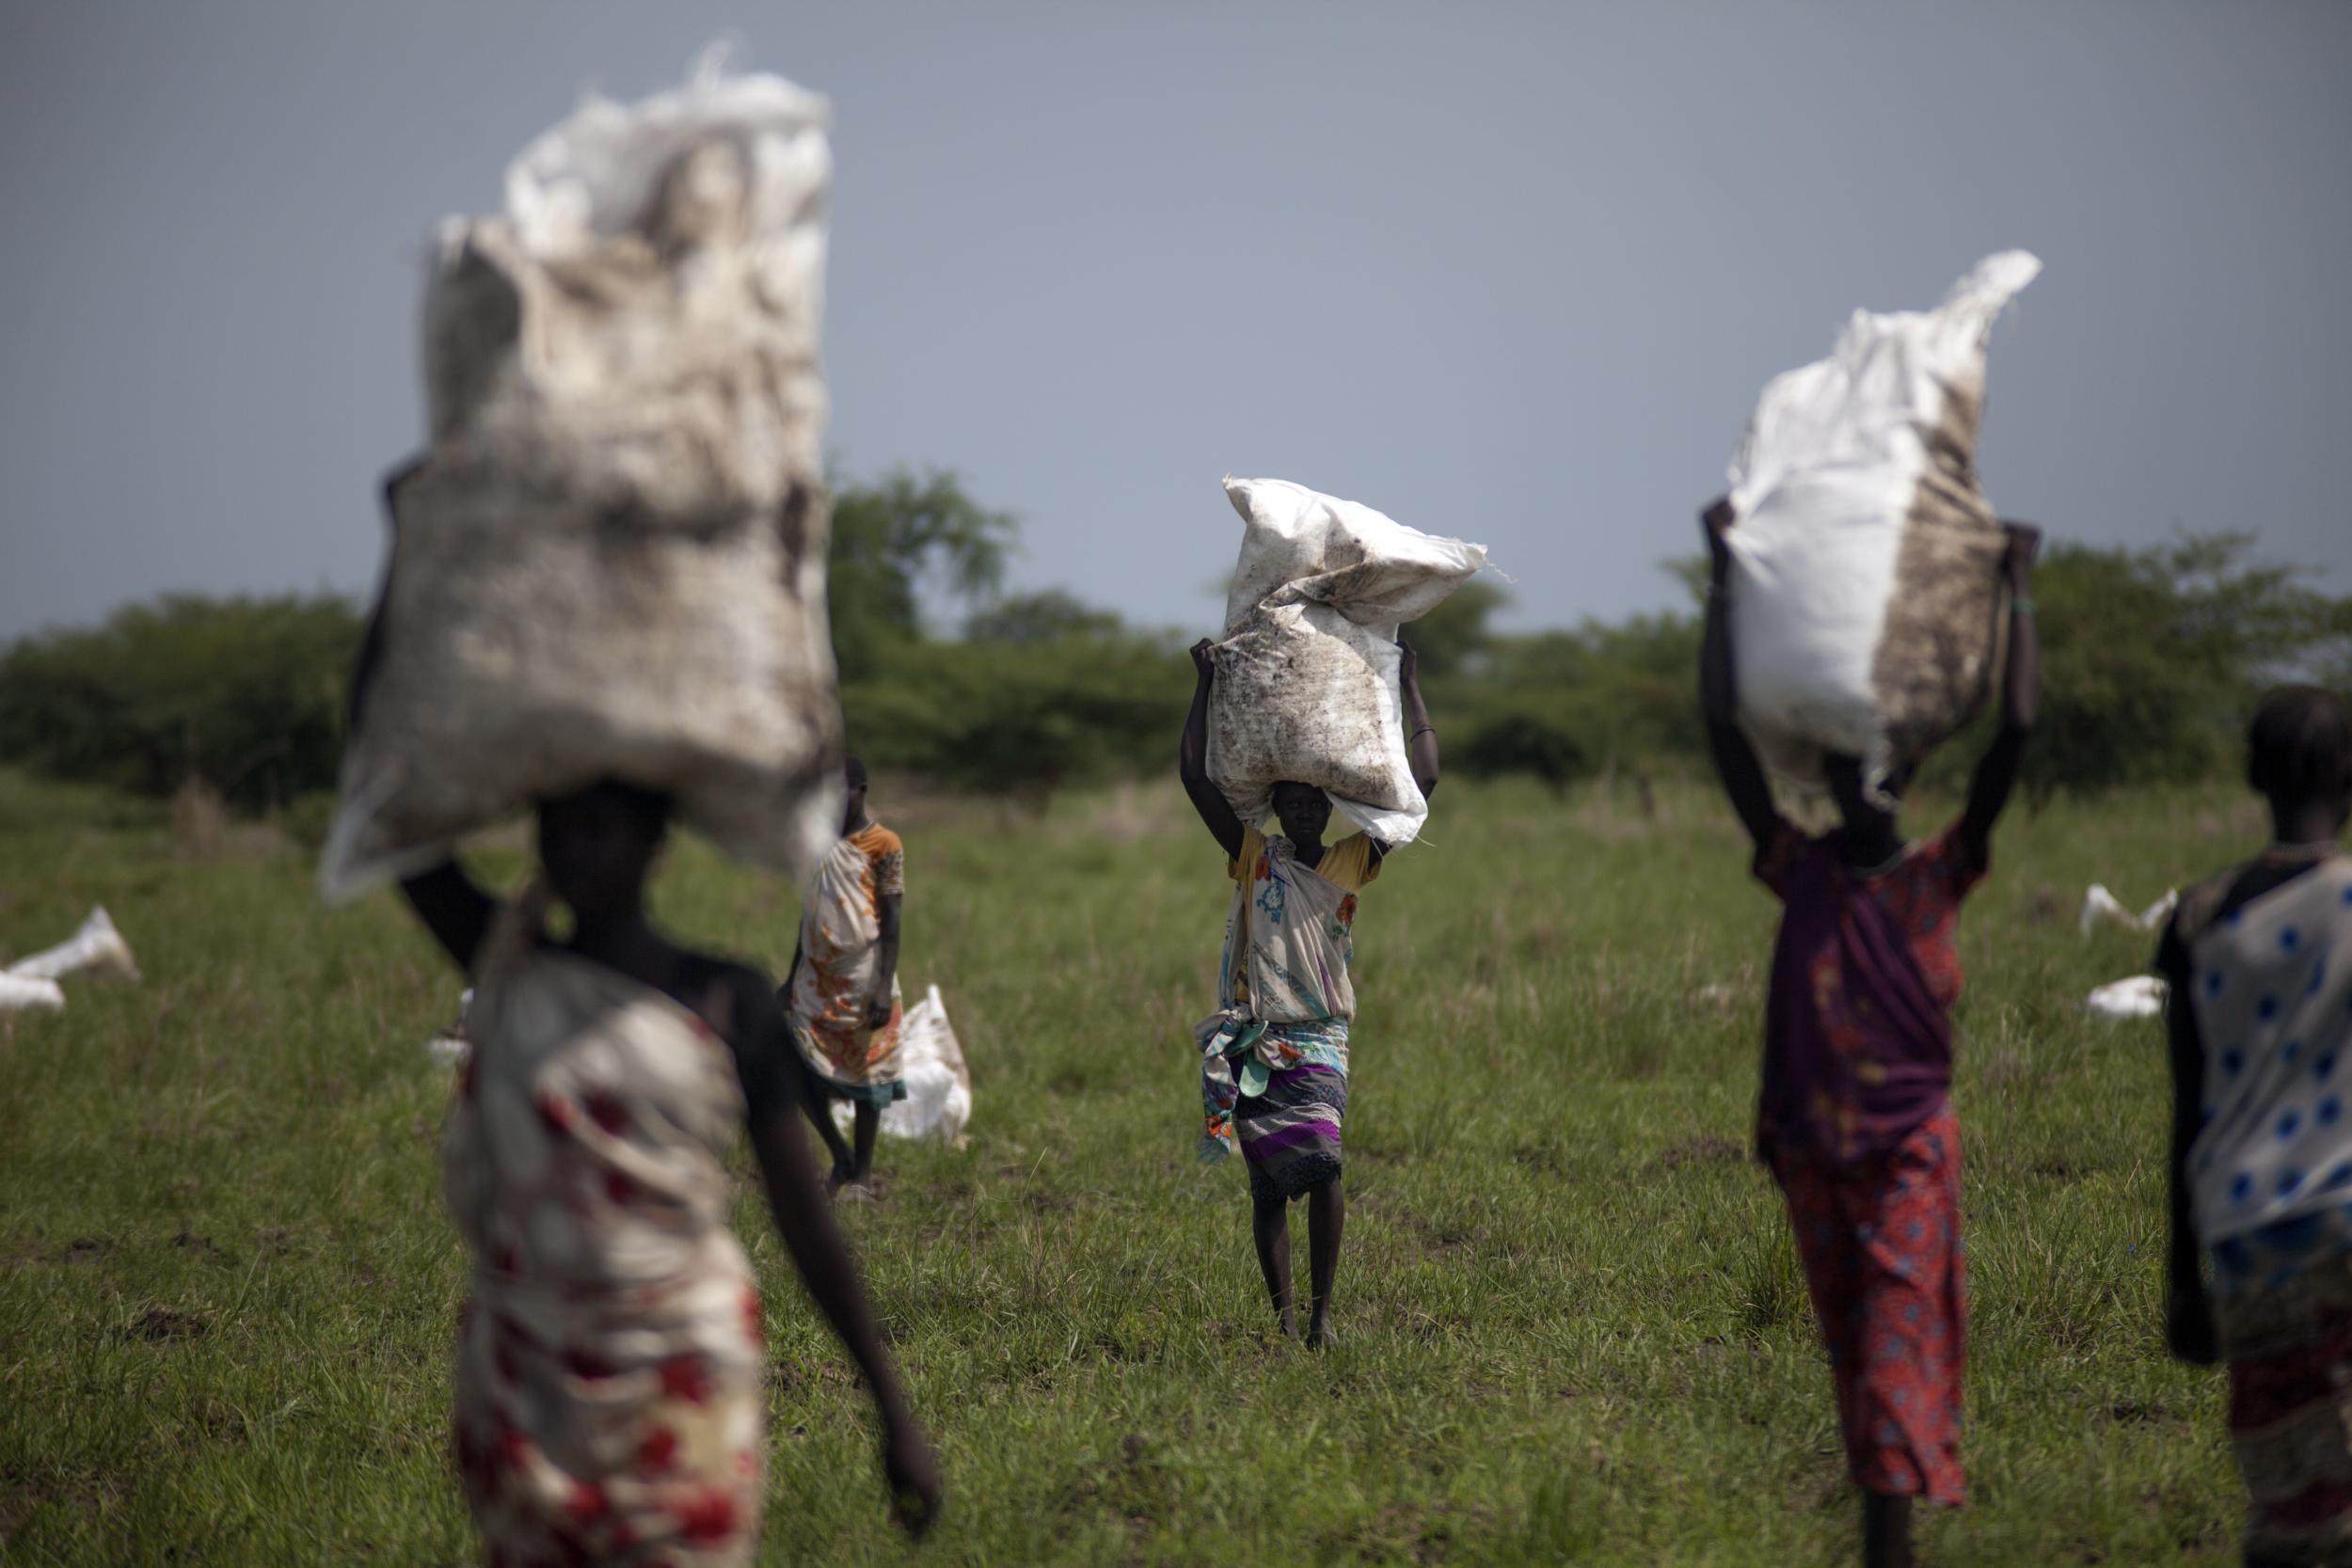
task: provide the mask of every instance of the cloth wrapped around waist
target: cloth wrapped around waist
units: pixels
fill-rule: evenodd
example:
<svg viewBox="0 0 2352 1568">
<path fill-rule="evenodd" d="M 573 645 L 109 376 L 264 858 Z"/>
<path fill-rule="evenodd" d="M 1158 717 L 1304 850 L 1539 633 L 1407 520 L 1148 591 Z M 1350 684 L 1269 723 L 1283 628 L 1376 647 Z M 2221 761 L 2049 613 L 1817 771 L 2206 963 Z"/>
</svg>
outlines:
<svg viewBox="0 0 2352 1568">
<path fill-rule="evenodd" d="M 1195 1032 L 1201 1057 L 1204 1124 L 1198 1153 L 1204 1164 L 1219 1161 L 1234 1151 L 1233 1108 L 1239 1098 L 1262 1094 L 1272 1072 L 1306 1066 L 1326 1067 L 1344 1076 L 1348 1068 L 1348 1023 L 1342 1020 L 1271 1022 L 1249 1017 L 1246 1006 L 1227 1006 L 1201 1022 Z"/>
</svg>

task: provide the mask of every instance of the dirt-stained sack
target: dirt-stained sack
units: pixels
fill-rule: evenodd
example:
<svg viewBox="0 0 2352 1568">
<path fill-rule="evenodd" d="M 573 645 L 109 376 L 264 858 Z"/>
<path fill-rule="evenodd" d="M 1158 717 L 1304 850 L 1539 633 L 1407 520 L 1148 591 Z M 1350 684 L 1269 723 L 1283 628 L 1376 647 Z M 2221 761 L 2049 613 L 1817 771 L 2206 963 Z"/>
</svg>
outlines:
<svg viewBox="0 0 2352 1568">
<path fill-rule="evenodd" d="M 530 803 L 610 775 L 673 794 L 683 818 L 739 858 L 798 872 L 835 836 L 841 733 L 824 600 L 829 516 L 820 481 L 826 399 L 818 351 L 830 171 L 825 101 L 772 75 L 728 76 L 708 66 L 691 85 L 627 107 L 595 99 L 522 151 L 508 171 L 503 214 L 445 224 L 422 313 L 431 447 L 389 492 L 394 534 L 378 618 L 379 646 L 343 763 L 341 802 L 319 866 L 322 893 L 335 900 L 438 858 L 457 837 Z"/>
<path fill-rule="evenodd" d="M 1484 546 L 1419 532 L 1366 507 L 1277 480 L 1226 480 L 1227 497 L 1245 521 L 1245 536 L 1228 600 L 1225 637 L 1215 645 L 1208 773 L 1246 822 L 1263 823 L 1270 814 L 1272 785 L 1288 780 L 1324 788 L 1340 815 L 1384 843 L 1402 844 L 1417 837 L 1427 808 L 1411 776 L 1402 719 L 1398 626 L 1427 613 L 1485 564 Z"/>
<path fill-rule="evenodd" d="M 1986 698 L 1998 653 L 2004 532 L 1979 486 L 1974 456 L 1983 407 L 1986 343 L 1994 319 L 2042 265 L 2031 254 L 2011 250 L 1980 261 L 1931 312 L 1853 315 L 1828 358 L 1781 375 L 1768 385 L 1730 467 L 1731 623 L 1742 720 L 1769 765 L 1798 781 L 1818 782 L 1826 752 L 1862 758 L 1866 787 L 1877 795 L 1891 770 L 1915 761 L 1967 722 Z"/>
<path fill-rule="evenodd" d="M 878 1128 L 885 1135 L 908 1139 L 930 1138 L 961 1145 L 973 1107 L 971 1076 L 961 1046 L 946 1014 L 939 987 L 932 983 L 924 998 L 903 1013 L 899 1027 L 899 1067 L 907 1097 L 882 1108 Z M 848 1132 L 853 1118 L 850 1103 L 836 1101 L 833 1110 L 837 1123 Z"/>
</svg>

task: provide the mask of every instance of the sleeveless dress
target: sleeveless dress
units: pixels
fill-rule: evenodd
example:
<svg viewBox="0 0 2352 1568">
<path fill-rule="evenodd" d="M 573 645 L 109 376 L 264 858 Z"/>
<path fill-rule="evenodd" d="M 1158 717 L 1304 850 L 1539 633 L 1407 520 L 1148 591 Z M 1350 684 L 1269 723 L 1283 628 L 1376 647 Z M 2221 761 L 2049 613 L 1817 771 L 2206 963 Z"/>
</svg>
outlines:
<svg viewBox="0 0 2352 1568">
<path fill-rule="evenodd" d="M 494 949 L 516 946 L 510 933 L 492 939 L 443 1140 L 445 1198 L 472 1259 L 471 1292 L 461 1318 L 454 1382 L 453 1446 L 468 1501 L 493 1566 L 562 1562 L 707 1568 L 749 1563 L 756 1543 L 764 1463 L 762 1309 L 748 1260 L 730 1228 L 731 1189 L 722 1159 L 742 1123 L 743 1102 L 731 1052 L 705 1022 L 671 998 L 593 960 L 537 946 L 502 962 Z"/>
<path fill-rule="evenodd" d="M 1356 1006 L 1351 975 L 1356 895 L 1379 873 L 1371 840 L 1360 832 L 1326 848 L 1313 868 L 1300 861 L 1291 841 L 1246 826 L 1239 854 L 1227 864 L 1235 885 L 1220 969 L 1219 1008 L 1194 1030 L 1202 1064 L 1203 1130 L 1199 1151 L 1203 1162 L 1219 1162 L 1239 1143 L 1254 1200 L 1294 1200 L 1343 1172 L 1343 1128 L 1348 1095 L 1349 1030 Z"/>
</svg>

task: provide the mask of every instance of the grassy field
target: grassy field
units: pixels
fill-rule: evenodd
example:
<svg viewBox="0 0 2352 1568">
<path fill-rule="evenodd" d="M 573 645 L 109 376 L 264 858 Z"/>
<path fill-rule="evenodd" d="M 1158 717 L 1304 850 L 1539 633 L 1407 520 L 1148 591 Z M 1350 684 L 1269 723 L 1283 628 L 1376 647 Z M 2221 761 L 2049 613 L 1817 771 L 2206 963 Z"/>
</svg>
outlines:
<svg viewBox="0 0 2352 1568">
<path fill-rule="evenodd" d="M 919 1552 L 889 1534 L 863 1402 L 748 1195 L 738 1220 L 770 1291 L 773 1465 L 763 1561 L 778 1563 L 1832 1562 L 1854 1551 L 1827 1382 L 1776 1193 L 1746 1154 L 1772 904 L 1748 879 L 1729 813 L 1700 791 L 1662 791 L 1653 819 L 1604 786 L 1570 796 L 1451 783 L 1424 845 L 1399 856 L 1363 902 L 1338 1349 L 1318 1356 L 1274 1338 L 1249 1245 L 1242 1171 L 1193 1165 L 1197 1098 L 1188 1026 L 1209 1008 L 1225 894 L 1216 852 L 1169 785 L 1060 800 L 1041 821 L 946 801 L 879 812 L 909 838 L 908 983 L 940 982 L 975 1069 L 977 1110 L 967 1148 L 884 1146 L 882 1202 L 843 1214 L 949 1480 L 949 1513 Z M 69 1011 L 0 1023 L 0 1559 L 10 1564 L 461 1564 L 474 1548 L 444 1453 L 449 1343 L 463 1266 L 438 1201 L 435 1141 L 448 1080 L 421 1047 L 451 1014 L 459 983 L 389 896 L 324 912 L 293 846 L 248 832 L 202 859 L 181 853 L 159 809 L 0 777 L 0 954 L 47 945 L 103 901 L 141 956 L 141 986 L 70 985 Z M 1964 924 L 1962 1069 L 1972 1297 L 1967 1509 L 1926 1520 L 1922 1557 L 1935 1563 L 2229 1563 L 2240 1499 L 2221 1433 L 2220 1381 L 2163 1358 L 2156 1318 L 2166 1088 L 2157 1028 L 2087 1020 L 2082 993 L 2144 961 L 2145 939 L 2073 928 L 2084 884 L 2104 879 L 2134 906 L 2260 842 L 2252 811 L 2220 792 L 2015 813 Z M 659 884 L 660 914 L 687 937 L 776 965 L 790 955 L 792 895 L 683 845 Z"/>
</svg>

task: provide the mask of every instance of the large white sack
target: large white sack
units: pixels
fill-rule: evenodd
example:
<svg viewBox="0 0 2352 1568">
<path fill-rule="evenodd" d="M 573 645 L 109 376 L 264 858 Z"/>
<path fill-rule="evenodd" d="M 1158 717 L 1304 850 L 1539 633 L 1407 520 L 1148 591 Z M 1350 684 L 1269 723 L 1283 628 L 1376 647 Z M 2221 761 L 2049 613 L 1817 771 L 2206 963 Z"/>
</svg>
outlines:
<svg viewBox="0 0 2352 1568">
<path fill-rule="evenodd" d="M 884 1107 L 878 1126 L 883 1134 L 906 1139 L 933 1138 L 950 1143 L 961 1137 L 971 1115 L 972 1089 L 967 1067 L 946 1014 L 938 986 L 933 983 L 921 1002 L 902 1015 L 900 1025 L 900 1064 L 908 1098 Z M 854 1112 L 847 1102 L 835 1101 L 833 1115 L 845 1130 L 852 1123 Z"/>
<path fill-rule="evenodd" d="M 532 801 L 612 775 L 675 795 L 682 816 L 739 858 L 797 872 L 836 837 L 840 731 L 823 588 L 829 518 L 820 481 L 825 398 L 818 350 L 830 170 L 825 101 L 774 76 L 726 77 L 708 68 L 691 85 L 627 107 L 595 99 L 527 148 L 507 172 L 505 213 L 445 224 L 422 313 L 432 448 L 390 494 L 395 531 L 380 611 L 381 650 L 343 763 L 341 804 L 320 863 L 321 891 L 332 900 L 434 861 L 460 835 Z"/>
<path fill-rule="evenodd" d="M 1979 488 L 1973 455 L 1983 406 L 1985 346 L 1994 319 L 2042 265 L 2031 254 L 2016 250 L 1989 257 L 1958 282 L 1936 310 L 1882 315 L 1856 311 L 1828 358 L 1786 373 L 1768 384 L 1730 467 L 1732 628 L 1742 717 L 1769 764 L 1798 780 L 1818 781 L 1824 752 L 1857 755 L 1874 794 L 1896 765 L 1915 760 L 1967 721 L 1985 698 L 1997 653 L 2003 531 Z"/>
<path fill-rule="evenodd" d="M 1260 825 L 1270 816 L 1272 785 L 1291 780 L 1326 789 L 1336 811 L 1358 828 L 1392 846 L 1413 840 L 1428 809 L 1411 777 L 1402 717 L 1397 636 L 1400 626 L 1427 613 L 1485 565 L 1485 547 L 1412 530 L 1370 508 L 1280 480 L 1227 480 L 1225 491 L 1246 528 L 1229 596 L 1223 640 L 1212 649 L 1216 671 L 1210 713 L 1208 770 L 1243 819 Z"/>
</svg>

